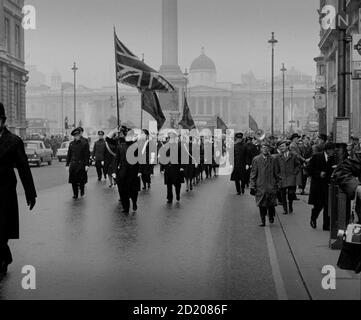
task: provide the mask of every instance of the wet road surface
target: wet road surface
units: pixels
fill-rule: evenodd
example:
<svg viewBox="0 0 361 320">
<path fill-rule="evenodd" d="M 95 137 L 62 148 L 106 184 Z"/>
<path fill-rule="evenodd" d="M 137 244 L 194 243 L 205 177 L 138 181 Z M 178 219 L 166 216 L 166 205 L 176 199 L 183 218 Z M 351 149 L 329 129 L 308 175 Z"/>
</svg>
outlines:
<svg viewBox="0 0 361 320">
<path fill-rule="evenodd" d="M 19 196 L 21 215 L 21 239 L 10 242 L 15 261 L 10 267 L 9 273 L 0 283 L 0 298 L 5 299 L 278 299 L 270 261 L 265 232 L 260 230 L 258 212 L 252 197 L 235 195 L 234 185 L 229 182 L 229 177 L 220 177 L 206 180 L 189 193 L 183 191 L 180 204 L 167 205 L 162 175 L 157 174 L 153 179 L 152 189 L 140 193 L 137 213 L 127 216 L 121 213 L 116 189 L 109 189 L 106 182 L 97 182 L 94 177 L 89 179 L 84 199 L 72 201 L 71 186 L 66 183 L 66 174 L 62 164 L 51 170 L 58 170 L 56 184 L 45 183 L 39 192 L 38 205 L 33 213 L 28 213 L 23 196 Z M 21 270 L 26 264 L 36 267 L 37 290 L 23 290 L 21 286 Z"/>
</svg>

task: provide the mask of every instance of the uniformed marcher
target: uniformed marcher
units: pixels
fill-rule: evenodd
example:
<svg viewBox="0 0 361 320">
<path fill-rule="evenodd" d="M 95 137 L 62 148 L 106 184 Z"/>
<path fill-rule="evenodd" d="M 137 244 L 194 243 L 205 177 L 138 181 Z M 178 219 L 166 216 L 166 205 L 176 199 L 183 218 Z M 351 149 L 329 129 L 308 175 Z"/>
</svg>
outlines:
<svg viewBox="0 0 361 320">
<path fill-rule="evenodd" d="M 89 168 L 89 161 L 90 157 L 89 144 L 81 138 L 81 129 L 76 127 L 70 134 L 75 138 L 69 145 L 66 166 L 69 172 L 69 183 L 72 184 L 73 192 L 73 199 L 78 199 L 79 195 L 79 188 L 80 190 L 80 195 L 84 197 L 85 189 L 85 185 L 88 181 L 87 172 Z"/>
<path fill-rule="evenodd" d="M 105 180 L 106 178 L 106 173 L 104 169 L 104 164 L 106 149 L 104 137 L 104 132 L 102 131 L 98 131 L 99 140 L 95 142 L 93 150 L 93 158 L 95 161 L 95 165 L 98 177 L 98 181 L 101 181 L 103 175 Z"/>
<path fill-rule="evenodd" d="M 275 212 L 275 208 L 277 205 L 277 192 L 280 182 L 279 167 L 275 156 L 272 156 L 270 152 L 270 145 L 267 143 L 263 143 L 261 149 L 261 154 L 257 156 L 253 159 L 250 180 L 250 193 L 256 197 L 256 203 L 260 210 L 261 222 L 261 227 L 265 226 L 267 213 L 268 214 L 270 224 L 274 223 Z"/>
<path fill-rule="evenodd" d="M 16 189 L 17 181 L 14 169 L 16 167 L 25 191 L 26 201 L 31 211 L 34 208 L 37 196 L 31 172 L 29 166 L 23 142 L 21 138 L 11 133 L 5 126 L 6 118 L 4 105 L 0 102 L 0 276 L 6 275 L 8 269 L 8 265 L 13 261 L 10 249 L 7 242 L 11 239 L 19 239 L 19 218 L 17 194 Z"/>
<path fill-rule="evenodd" d="M 154 166 L 151 162 L 150 155 L 150 150 L 149 141 L 150 143 L 149 131 L 145 129 L 142 129 L 142 134 L 138 141 L 140 145 L 142 157 L 146 158 L 146 163 L 140 164 L 139 168 L 141 173 L 141 177 L 143 185 L 143 190 L 150 189 L 151 187 L 151 176 L 154 172 Z"/>
</svg>

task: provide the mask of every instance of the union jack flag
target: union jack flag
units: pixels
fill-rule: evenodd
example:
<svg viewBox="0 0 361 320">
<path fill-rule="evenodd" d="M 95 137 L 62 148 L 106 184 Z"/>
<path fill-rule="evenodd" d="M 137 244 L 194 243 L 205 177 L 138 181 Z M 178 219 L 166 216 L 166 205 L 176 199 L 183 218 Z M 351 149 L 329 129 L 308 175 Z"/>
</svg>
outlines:
<svg viewBox="0 0 361 320">
<path fill-rule="evenodd" d="M 117 81 L 130 86 L 138 88 L 141 91 L 157 91 L 164 92 L 175 91 L 174 86 L 156 71 L 147 65 L 129 50 L 118 38 L 114 29 L 115 49 L 116 63 Z"/>
</svg>

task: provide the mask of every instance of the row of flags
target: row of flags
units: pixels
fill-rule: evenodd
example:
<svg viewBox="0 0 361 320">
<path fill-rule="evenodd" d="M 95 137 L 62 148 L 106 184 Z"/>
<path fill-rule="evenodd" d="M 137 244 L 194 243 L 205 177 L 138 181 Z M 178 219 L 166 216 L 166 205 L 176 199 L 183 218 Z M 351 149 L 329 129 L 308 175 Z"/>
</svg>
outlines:
<svg viewBox="0 0 361 320">
<path fill-rule="evenodd" d="M 158 99 L 157 92 L 170 92 L 175 91 L 174 86 L 164 77 L 158 72 L 146 64 L 130 51 L 118 38 L 114 27 L 114 38 L 117 94 L 118 96 L 118 84 L 119 82 L 129 86 L 137 88 L 141 93 L 141 105 L 142 109 L 151 115 L 157 121 L 158 129 L 160 131 L 166 120 Z M 182 120 L 178 123 L 185 129 L 191 130 L 197 128 L 191 114 L 186 97 L 184 97 L 184 104 Z M 258 127 L 257 123 L 251 115 L 249 115 L 249 128 L 255 132 L 258 131 Z M 222 119 L 217 115 L 217 128 L 225 132 L 228 128 Z"/>
</svg>

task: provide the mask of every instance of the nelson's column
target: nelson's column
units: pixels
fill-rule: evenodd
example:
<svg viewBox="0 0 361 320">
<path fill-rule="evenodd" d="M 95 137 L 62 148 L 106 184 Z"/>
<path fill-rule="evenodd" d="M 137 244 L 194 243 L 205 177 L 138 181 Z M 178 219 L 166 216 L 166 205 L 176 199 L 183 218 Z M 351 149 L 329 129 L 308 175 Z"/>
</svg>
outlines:
<svg viewBox="0 0 361 320">
<path fill-rule="evenodd" d="M 166 123 L 166 125 L 177 125 L 180 120 L 183 103 L 183 97 L 186 83 L 186 79 L 179 66 L 178 61 L 178 13 L 177 0 L 162 0 L 162 18 L 163 22 L 162 31 L 162 65 L 160 68 L 160 73 L 166 77 L 177 89 L 177 93 L 161 93 L 159 96 L 160 102 L 165 112 L 171 120 L 171 123 Z"/>
</svg>

